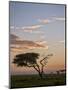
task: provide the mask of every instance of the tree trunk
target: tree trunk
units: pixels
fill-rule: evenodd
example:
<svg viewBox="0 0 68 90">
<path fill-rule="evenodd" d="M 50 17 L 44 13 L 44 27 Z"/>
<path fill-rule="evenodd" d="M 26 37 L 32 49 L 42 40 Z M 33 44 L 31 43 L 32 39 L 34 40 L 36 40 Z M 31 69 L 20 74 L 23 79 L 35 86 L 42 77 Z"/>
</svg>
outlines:
<svg viewBox="0 0 68 90">
<path fill-rule="evenodd" d="M 42 80 L 43 78 L 43 73 L 40 73 L 39 71 L 39 75 Z"/>
<path fill-rule="evenodd" d="M 34 65 L 33 67 L 38 73 L 41 79 L 43 79 L 43 72 L 44 74 L 43 69 L 43 67 L 41 72 L 39 68 L 38 70 Z"/>
</svg>

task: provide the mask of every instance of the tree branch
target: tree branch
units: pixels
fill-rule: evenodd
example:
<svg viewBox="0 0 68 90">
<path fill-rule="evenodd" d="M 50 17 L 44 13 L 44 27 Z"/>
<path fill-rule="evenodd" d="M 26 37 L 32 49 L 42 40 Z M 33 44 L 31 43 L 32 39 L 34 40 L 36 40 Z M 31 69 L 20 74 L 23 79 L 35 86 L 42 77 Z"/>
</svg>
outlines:
<svg viewBox="0 0 68 90">
<path fill-rule="evenodd" d="M 51 58 L 49 57 L 54 55 L 52 54 L 50 54 L 48 55 L 41 60 L 40 61 L 41 66 L 42 65 L 41 69 L 41 73 L 43 73 L 43 70 L 44 66 L 42 62 L 45 60 L 48 60 L 46 59 Z M 45 65 L 47 63 L 46 61 Z"/>
<path fill-rule="evenodd" d="M 38 68 L 35 67 L 35 65 L 27 65 L 27 67 L 33 67 L 36 71 L 40 72 L 39 66 L 37 65 L 36 65 Z"/>
<path fill-rule="evenodd" d="M 43 70 L 44 66 L 42 62 L 42 59 L 40 62 L 41 66 L 42 65 L 41 69 L 41 73 L 43 73 Z"/>
<path fill-rule="evenodd" d="M 41 60 L 40 59 L 40 64 L 43 65 L 42 62 L 42 61 L 46 60 L 52 56 L 54 55 L 52 54 L 50 54 L 48 55 Z"/>
<path fill-rule="evenodd" d="M 34 66 L 33 66 L 36 71 L 41 72 Z"/>
<path fill-rule="evenodd" d="M 40 73 L 40 68 L 38 64 L 36 64 L 37 67 Z"/>
</svg>

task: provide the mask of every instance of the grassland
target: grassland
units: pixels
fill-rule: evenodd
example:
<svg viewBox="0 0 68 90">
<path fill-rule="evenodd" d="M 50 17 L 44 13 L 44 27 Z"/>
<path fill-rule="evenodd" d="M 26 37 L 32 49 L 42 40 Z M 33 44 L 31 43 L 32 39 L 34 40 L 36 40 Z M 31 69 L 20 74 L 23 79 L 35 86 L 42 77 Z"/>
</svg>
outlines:
<svg viewBox="0 0 68 90">
<path fill-rule="evenodd" d="M 44 74 L 44 79 L 40 79 L 38 75 L 12 75 L 11 78 L 11 88 L 22 88 L 33 87 L 46 86 L 52 86 L 65 85 L 66 83 L 66 78 L 65 74 L 58 74 L 60 75 L 55 74 L 51 75 L 52 74 L 46 74 L 45 76 Z"/>
</svg>

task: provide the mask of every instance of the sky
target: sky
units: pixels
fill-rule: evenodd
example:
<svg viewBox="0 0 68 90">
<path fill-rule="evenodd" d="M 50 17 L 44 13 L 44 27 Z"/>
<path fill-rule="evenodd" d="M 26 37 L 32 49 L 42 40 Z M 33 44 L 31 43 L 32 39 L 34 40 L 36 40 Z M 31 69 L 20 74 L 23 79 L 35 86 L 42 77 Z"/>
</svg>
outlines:
<svg viewBox="0 0 68 90">
<path fill-rule="evenodd" d="M 47 65 L 45 67 L 45 73 L 48 72 L 57 71 L 55 70 L 65 69 L 65 5 L 49 4 L 32 3 L 27 3 L 15 2 L 11 1 L 10 4 L 9 8 L 10 18 L 10 60 L 11 74 L 29 74 L 29 73 L 33 74 L 37 72 L 35 70 L 23 67 L 22 68 L 18 67 L 12 63 L 13 60 L 15 55 L 21 53 L 32 52 L 36 52 L 40 53 L 40 57 L 39 59 L 50 53 L 53 53 L 54 55 L 50 60 L 49 58 Z"/>
</svg>

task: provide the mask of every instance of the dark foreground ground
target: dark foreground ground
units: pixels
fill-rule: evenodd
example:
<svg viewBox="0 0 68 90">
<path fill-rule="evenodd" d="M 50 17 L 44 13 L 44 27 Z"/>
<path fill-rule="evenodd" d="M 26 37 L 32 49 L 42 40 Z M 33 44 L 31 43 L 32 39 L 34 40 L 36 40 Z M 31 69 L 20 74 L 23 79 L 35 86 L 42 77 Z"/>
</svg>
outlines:
<svg viewBox="0 0 68 90">
<path fill-rule="evenodd" d="M 22 88 L 33 87 L 46 86 L 54 86 L 65 85 L 66 83 L 66 79 L 65 74 L 55 75 L 57 74 L 50 75 L 52 74 L 46 74 L 48 75 L 44 75 L 44 79 L 40 79 L 38 75 L 15 75 L 11 76 L 11 81 L 10 85 L 11 83 L 11 88 Z"/>
</svg>

